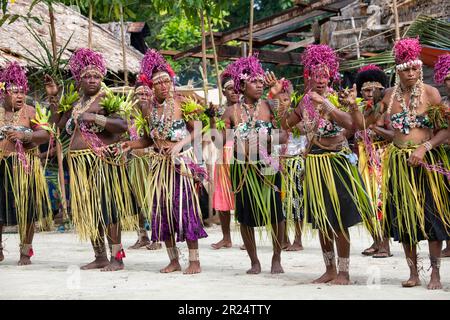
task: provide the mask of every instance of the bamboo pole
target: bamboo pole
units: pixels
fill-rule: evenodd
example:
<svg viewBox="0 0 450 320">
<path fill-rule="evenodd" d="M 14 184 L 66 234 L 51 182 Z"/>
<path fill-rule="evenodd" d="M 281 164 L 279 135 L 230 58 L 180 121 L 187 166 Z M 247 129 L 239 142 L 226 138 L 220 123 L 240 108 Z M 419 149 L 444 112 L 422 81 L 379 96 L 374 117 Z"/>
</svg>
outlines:
<svg viewBox="0 0 450 320">
<path fill-rule="evenodd" d="M 88 48 L 91 49 L 92 49 L 92 39 L 93 19 L 93 11 L 92 0 L 90 0 L 89 3 L 89 16 L 88 33 Z"/>
<path fill-rule="evenodd" d="M 211 41 L 213 52 L 214 61 L 215 69 L 217 80 L 217 85 L 219 93 L 219 105 L 222 105 L 223 94 L 222 93 L 221 81 L 219 71 L 218 57 L 214 40 L 214 36 L 210 17 L 208 14 L 207 18 L 208 22 L 208 26 L 210 34 Z"/>
<path fill-rule="evenodd" d="M 206 38 L 205 21 L 205 17 L 204 12 L 202 7 L 200 15 L 201 19 L 202 43 L 202 68 L 203 86 L 205 97 L 205 104 L 208 105 L 208 82 L 207 71 L 206 48 Z M 208 197 L 208 218 L 211 222 L 213 215 L 213 196 L 214 188 L 213 190 L 214 184 L 213 180 L 212 178 L 209 184 Z M 211 177 L 213 176 L 214 168 L 211 164 L 207 164 L 208 175 Z"/>
<path fill-rule="evenodd" d="M 55 140 L 56 146 L 56 151 L 58 167 L 58 179 L 61 196 L 62 212 L 62 218 L 63 224 L 67 217 L 67 208 L 65 187 L 64 180 L 63 157 L 62 148 L 61 144 L 58 139 Z M 51 36 L 52 54 L 53 54 L 52 61 L 53 68 L 59 68 L 56 64 L 57 54 L 56 33 L 54 12 L 52 7 L 50 4 L 49 6 L 50 28 L 51 32 Z M 60 131 L 57 127 L 57 137 L 61 136 L 60 135 Z M 51 147 L 49 143 L 49 151 Z"/>
<path fill-rule="evenodd" d="M 201 22 L 202 42 L 202 67 L 203 87 L 205 96 L 205 100 L 207 103 L 208 99 L 208 88 L 207 69 L 206 48 L 206 38 L 205 23 L 205 19 L 203 10 L 202 8 L 201 15 Z"/>
<path fill-rule="evenodd" d="M 254 11 L 254 0 L 250 0 L 250 16 L 249 35 L 249 56 L 251 56 L 253 52 L 253 29 Z"/>
<path fill-rule="evenodd" d="M 399 21 L 399 19 L 397 7 L 397 1 L 395 0 L 393 0 L 393 9 L 395 25 L 395 34 L 396 40 L 399 40 L 400 38 Z"/>
<path fill-rule="evenodd" d="M 121 2 L 120 5 L 120 17 L 121 37 L 122 46 L 123 62 L 123 66 L 124 74 L 125 86 L 128 86 L 128 71 L 127 66 L 126 51 L 125 34 L 124 25 L 124 21 L 123 6 Z"/>
</svg>

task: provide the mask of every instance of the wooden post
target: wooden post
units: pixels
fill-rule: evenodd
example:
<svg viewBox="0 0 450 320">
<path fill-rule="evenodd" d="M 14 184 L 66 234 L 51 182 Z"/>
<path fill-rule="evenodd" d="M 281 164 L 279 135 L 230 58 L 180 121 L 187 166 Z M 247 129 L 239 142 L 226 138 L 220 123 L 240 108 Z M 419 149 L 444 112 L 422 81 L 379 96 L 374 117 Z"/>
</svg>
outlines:
<svg viewBox="0 0 450 320">
<path fill-rule="evenodd" d="M 207 104 L 208 100 L 208 89 L 207 68 L 206 47 L 206 38 L 205 23 L 205 19 L 203 10 L 202 8 L 201 15 L 201 22 L 202 42 L 202 68 L 203 86 L 205 97 L 205 101 Z"/>
<path fill-rule="evenodd" d="M 354 37 L 356 41 L 356 47 L 357 59 L 360 59 L 360 49 L 359 38 L 355 33 Z M 355 31 L 356 30 L 356 26 L 355 21 L 353 15 L 351 18 L 352 27 Z"/>
<path fill-rule="evenodd" d="M 92 49 L 92 37 L 93 21 L 93 11 L 92 0 L 90 0 L 89 3 L 89 16 L 88 33 L 88 48 L 91 49 Z"/>
<path fill-rule="evenodd" d="M 206 38 L 205 21 L 205 17 L 203 7 L 200 14 L 201 20 L 202 42 L 202 68 L 203 86 L 205 97 L 205 101 L 206 107 L 208 104 L 208 78 L 207 69 L 206 46 Z M 213 186 L 214 184 L 212 179 L 209 184 L 208 197 L 208 217 L 210 221 L 213 216 L 213 190 L 214 192 Z M 214 171 L 214 166 L 207 164 L 208 175 L 212 178 Z"/>
<path fill-rule="evenodd" d="M 393 0 L 393 9 L 395 25 L 395 34 L 396 40 L 399 40 L 400 38 L 399 21 L 399 19 L 397 7 L 397 1 L 395 0 Z"/>
<path fill-rule="evenodd" d="M 251 0 L 250 3 L 250 16 L 249 35 L 249 56 L 251 56 L 253 52 L 253 28 L 254 10 L 254 0 Z"/>
<path fill-rule="evenodd" d="M 222 105 L 222 97 L 223 99 L 222 92 L 221 81 L 220 77 L 217 53 L 214 40 L 214 36 L 211 21 L 209 14 L 207 17 L 208 21 L 208 27 L 209 29 L 212 46 L 214 59 L 215 70 L 217 79 L 217 85 L 219 93 L 219 105 Z"/>
<path fill-rule="evenodd" d="M 124 23 L 123 6 L 121 2 L 120 4 L 120 18 L 121 36 L 122 46 L 123 62 L 124 78 L 125 82 L 125 86 L 128 86 L 128 71 L 127 67 L 126 50 L 125 36 Z"/>
<path fill-rule="evenodd" d="M 63 224 L 67 217 L 67 208 L 65 187 L 64 180 L 63 157 L 62 148 L 61 144 L 58 139 L 55 139 L 56 147 L 56 151 L 58 167 L 58 179 L 61 196 L 62 212 L 62 218 Z M 50 28 L 51 32 L 52 58 L 52 63 L 54 69 L 60 67 L 56 65 L 57 54 L 56 33 L 54 12 L 52 7 L 50 3 L 49 8 Z M 60 135 L 60 131 L 57 127 L 57 137 L 61 136 Z M 49 149 L 52 147 L 49 143 Z"/>
</svg>

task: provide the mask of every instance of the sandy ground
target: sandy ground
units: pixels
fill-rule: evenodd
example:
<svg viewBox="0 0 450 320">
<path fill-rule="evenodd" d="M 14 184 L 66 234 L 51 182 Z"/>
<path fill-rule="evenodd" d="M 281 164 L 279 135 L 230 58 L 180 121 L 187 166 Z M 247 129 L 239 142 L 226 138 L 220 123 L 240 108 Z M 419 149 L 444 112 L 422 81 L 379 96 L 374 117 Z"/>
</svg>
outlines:
<svg viewBox="0 0 450 320">
<path fill-rule="evenodd" d="M 104 273 L 97 270 L 87 271 L 80 271 L 79 266 L 92 260 L 93 254 L 89 243 L 80 243 L 74 233 L 36 233 L 34 246 L 35 254 L 32 265 L 23 267 L 15 266 L 18 259 L 18 234 L 4 234 L 6 242 L 5 259 L 0 265 L 0 299 L 195 299 L 386 299 L 450 299 L 450 257 L 442 260 L 441 274 L 444 290 L 430 291 L 425 288 L 430 275 L 427 242 L 421 243 L 420 255 L 423 259 L 422 286 L 413 288 L 402 288 L 400 282 L 408 278 L 408 270 L 401 247 L 396 242 L 391 246 L 394 257 L 386 259 L 375 259 L 359 254 L 371 242 L 366 233 L 357 227 L 351 230 L 352 243 L 350 264 L 352 285 L 346 286 L 314 285 L 311 281 L 322 274 L 324 267 L 317 237 L 312 235 L 305 235 L 304 240 L 305 250 L 300 252 L 283 252 L 282 259 L 285 273 L 280 275 L 270 275 L 271 248 L 270 243 L 266 238 L 259 241 L 259 254 L 263 270 L 259 275 L 246 275 L 245 271 L 249 268 L 249 260 L 245 251 L 238 250 L 242 240 L 237 232 L 233 232 L 234 248 L 218 250 L 211 249 L 210 244 L 221 239 L 220 225 L 207 229 L 209 237 L 200 241 L 200 255 L 203 273 L 196 275 L 188 276 L 181 273 L 163 274 L 159 273 L 159 269 L 167 264 L 168 260 L 166 250 L 150 251 L 145 249 L 137 250 L 126 250 L 126 269 L 118 272 Z M 126 232 L 123 236 L 123 243 L 126 248 L 136 241 L 136 233 Z M 180 247 L 183 254 L 181 261 L 184 268 L 187 264 L 187 248 L 184 242 Z"/>
</svg>

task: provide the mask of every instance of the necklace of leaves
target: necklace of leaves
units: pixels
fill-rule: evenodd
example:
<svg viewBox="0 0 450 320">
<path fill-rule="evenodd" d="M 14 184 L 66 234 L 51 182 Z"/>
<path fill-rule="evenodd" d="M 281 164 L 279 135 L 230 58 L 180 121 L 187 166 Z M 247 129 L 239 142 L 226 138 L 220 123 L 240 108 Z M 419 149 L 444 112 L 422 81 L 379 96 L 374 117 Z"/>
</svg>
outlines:
<svg viewBox="0 0 450 320">
<path fill-rule="evenodd" d="M 169 134 L 169 130 L 171 129 L 173 121 L 174 112 L 174 108 L 175 102 L 172 96 L 171 96 L 161 104 L 157 102 L 156 98 L 153 100 L 151 117 L 152 127 L 157 129 L 156 138 L 161 139 L 167 139 Z M 166 119 L 165 111 L 167 104 L 169 107 L 169 113 Z M 159 117 L 158 112 L 159 107 L 163 109 L 161 117 Z"/>
</svg>

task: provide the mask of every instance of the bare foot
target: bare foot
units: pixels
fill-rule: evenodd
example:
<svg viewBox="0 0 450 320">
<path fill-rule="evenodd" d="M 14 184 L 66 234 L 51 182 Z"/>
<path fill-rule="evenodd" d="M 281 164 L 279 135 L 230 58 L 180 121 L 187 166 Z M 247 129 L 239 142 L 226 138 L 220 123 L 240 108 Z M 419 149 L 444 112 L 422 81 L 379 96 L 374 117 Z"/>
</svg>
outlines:
<svg viewBox="0 0 450 320">
<path fill-rule="evenodd" d="M 431 274 L 431 278 L 429 283 L 427 287 L 427 289 L 431 290 L 435 290 L 442 289 L 442 285 L 440 281 L 440 277 L 438 273 L 432 272 Z"/>
<path fill-rule="evenodd" d="M 109 265 L 110 263 L 106 256 L 104 257 L 99 257 L 97 258 L 92 262 L 88 264 L 81 267 L 80 269 L 83 270 L 100 269 L 105 267 Z"/>
<path fill-rule="evenodd" d="M 261 273 L 261 266 L 259 262 L 258 262 L 254 264 L 252 264 L 250 269 L 245 272 L 248 274 L 257 274 Z"/>
<path fill-rule="evenodd" d="M 174 260 L 169 263 L 169 265 L 159 271 L 162 273 L 169 273 L 177 271 L 181 271 L 181 267 L 178 260 Z"/>
<path fill-rule="evenodd" d="M 106 266 L 99 271 L 106 272 L 117 271 L 122 270 L 124 269 L 124 265 L 123 261 L 112 258 L 112 260 L 109 265 Z"/>
<path fill-rule="evenodd" d="M 421 284 L 420 280 L 418 275 L 416 276 L 410 276 L 410 278 L 406 281 L 402 282 L 402 287 L 411 287 L 420 286 Z"/>
<path fill-rule="evenodd" d="M 153 242 L 150 244 L 146 245 L 146 248 L 149 250 L 158 250 L 162 248 L 162 246 L 160 242 Z"/>
<path fill-rule="evenodd" d="M 241 251 L 242 250 L 246 250 L 246 248 L 244 244 L 239 247 Z"/>
<path fill-rule="evenodd" d="M 291 245 L 290 241 L 286 241 L 288 242 L 284 242 L 281 248 L 283 250 L 287 250 Z"/>
<path fill-rule="evenodd" d="M 450 257 L 450 247 L 446 247 L 442 252 L 441 257 Z"/>
<path fill-rule="evenodd" d="M 365 249 L 362 253 L 363 255 L 370 256 L 378 252 L 379 249 L 376 243 L 374 242 L 369 248 Z"/>
<path fill-rule="evenodd" d="M 31 257 L 26 255 L 21 254 L 20 259 L 18 262 L 18 266 L 30 265 L 31 263 Z"/>
<path fill-rule="evenodd" d="M 391 252 L 383 248 L 380 248 L 377 253 L 373 254 L 372 258 L 386 258 L 394 256 L 390 253 Z"/>
<path fill-rule="evenodd" d="M 216 249 L 226 248 L 230 248 L 232 247 L 232 243 L 231 241 L 222 239 L 222 240 L 217 243 L 211 245 L 212 248 L 218 250 Z"/>
<path fill-rule="evenodd" d="M 299 251 L 304 250 L 304 249 L 301 243 L 297 243 L 295 242 L 287 248 L 286 251 Z"/>
<path fill-rule="evenodd" d="M 336 278 L 328 283 L 330 283 L 332 285 L 348 285 L 350 284 L 349 273 L 345 272 L 339 272 Z"/>
<path fill-rule="evenodd" d="M 336 269 L 332 269 L 328 270 L 320 277 L 314 280 L 312 283 L 315 284 L 327 283 L 337 278 L 337 274 Z"/>
<path fill-rule="evenodd" d="M 182 273 L 184 274 L 196 274 L 201 272 L 200 262 L 198 261 L 190 261 L 189 264 L 188 268 Z"/>
<path fill-rule="evenodd" d="M 130 249 L 139 249 L 146 246 L 150 244 L 150 243 L 149 239 L 141 238 L 143 239 L 138 239 L 135 244 L 127 248 Z"/>
<path fill-rule="evenodd" d="M 271 274 L 277 274 L 284 273 L 284 271 L 281 264 L 280 258 L 273 257 L 272 259 Z"/>
</svg>

